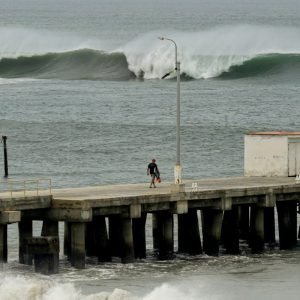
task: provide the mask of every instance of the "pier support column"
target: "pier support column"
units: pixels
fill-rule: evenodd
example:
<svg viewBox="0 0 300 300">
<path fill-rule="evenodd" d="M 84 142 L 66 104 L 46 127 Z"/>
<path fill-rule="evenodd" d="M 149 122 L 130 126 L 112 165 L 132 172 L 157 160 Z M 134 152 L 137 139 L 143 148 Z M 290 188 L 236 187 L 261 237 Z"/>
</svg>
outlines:
<svg viewBox="0 0 300 300">
<path fill-rule="evenodd" d="M 158 226 L 158 222 L 157 211 L 156 213 L 152 213 L 152 230 L 153 244 L 153 248 L 154 250 L 158 250 L 159 248 L 159 241 Z"/>
<path fill-rule="evenodd" d="M 86 245 L 86 256 L 95 256 L 97 255 L 97 251 L 96 247 L 97 243 L 96 238 L 96 230 L 95 226 L 94 217 L 93 220 L 91 222 L 87 222 L 86 225 L 85 241 Z"/>
<path fill-rule="evenodd" d="M 250 230 L 250 246 L 252 250 L 252 253 L 259 253 L 263 252 L 264 248 L 264 213 L 265 207 L 253 206 L 251 208 Z"/>
<path fill-rule="evenodd" d="M 219 247 L 223 217 L 223 212 L 222 210 L 212 209 L 207 208 L 202 210 L 202 216 L 203 238 L 203 248 L 204 252 L 208 255 L 213 255 L 217 256 L 219 253 Z"/>
<path fill-rule="evenodd" d="M 99 240 L 97 244 L 97 252 L 98 262 L 104 262 L 111 261 L 110 245 L 109 244 L 108 234 L 105 217 L 101 216 L 95 216 L 94 218 L 96 222 L 98 230 L 98 235 L 97 235 Z"/>
<path fill-rule="evenodd" d="M 111 252 L 111 256 L 117 257 L 121 257 L 121 242 L 122 244 L 121 235 L 121 216 L 119 215 L 113 215 L 109 216 L 109 243 Z"/>
<path fill-rule="evenodd" d="M 297 201 L 278 201 L 277 204 L 278 221 L 279 229 L 279 235 L 280 249 L 291 249 L 297 246 Z"/>
<path fill-rule="evenodd" d="M 41 236 L 59 236 L 58 232 L 58 221 L 56 221 L 44 220 L 43 222 Z"/>
<path fill-rule="evenodd" d="M 70 256 L 71 252 L 71 234 L 70 223 L 66 221 L 64 223 L 64 255 L 68 256 L 68 260 L 72 259 L 71 258 Z"/>
<path fill-rule="evenodd" d="M 239 226 L 238 224 L 239 230 L 239 238 L 243 240 L 249 240 L 250 232 L 250 228 L 249 223 L 250 225 L 250 220 L 249 205 L 240 205 L 242 206 L 238 206 L 239 216 Z"/>
<path fill-rule="evenodd" d="M 85 223 L 81 223 L 77 222 L 79 223 L 70 223 L 71 239 L 71 265 L 78 269 L 84 269 L 85 267 L 85 228 L 86 224 Z"/>
<path fill-rule="evenodd" d="M 59 243 L 59 225 L 58 221 L 56 221 L 44 220 L 43 222 L 41 236 L 47 237 L 48 236 L 57 237 Z M 59 251 L 55 253 L 53 253 L 53 258 L 50 260 L 52 260 L 55 267 L 56 269 L 56 265 L 58 270 L 59 259 Z"/>
<path fill-rule="evenodd" d="M 0 224 L 0 263 L 6 263 L 7 261 L 7 255 L 8 257 L 7 248 L 7 224 Z"/>
<path fill-rule="evenodd" d="M 159 255 L 159 259 L 164 260 L 173 258 L 174 246 L 174 239 L 173 218 L 173 214 L 167 211 L 162 211 L 157 213 L 157 219 L 158 237 Z"/>
<path fill-rule="evenodd" d="M 23 264 L 32 265 L 33 255 L 29 254 L 26 254 L 26 244 L 25 242 L 26 238 L 32 238 L 32 220 L 23 220 L 18 223 L 19 233 L 19 263 Z"/>
<path fill-rule="evenodd" d="M 34 261 L 35 271 L 48 275 L 58 273 L 58 262 L 57 258 L 59 253 L 59 241 L 58 236 L 46 236 L 42 237 L 37 237 L 27 238 L 25 241 L 26 245 L 27 253 L 34 256 Z"/>
<path fill-rule="evenodd" d="M 275 236 L 275 212 L 274 207 L 267 207 L 265 208 L 264 223 L 264 242 L 270 245 L 274 245 L 276 241 Z"/>
<path fill-rule="evenodd" d="M 189 209 L 187 214 L 178 214 L 178 253 L 186 253 L 192 255 L 202 254 L 202 248 L 200 234 L 198 218 L 196 209 Z"/>
<path fill-rule="evenodd" d="M 134 248 L 135 258 L 140 258 L 138 259 L 146 258 L 146 238 L 145 229 L 146 223 L 147 213 L 142 213 L 140 218 L 136 218 L 132 219 L 133 238 L 134 242 Z"/>
<path fill-rule="evenodd" d="M 92 222 L 87 222 L 86 229 L 86 248 L 88 256 L 96 256 L 99 262 L 111 261 L 111 258 L 109 248 L 109 243 L 107 230 L 106 226 L 105 217 L 101 216 L 94 216 Z"/>
<path fill-rule="evenodd" d="M 232 206 L 231 210 L 224 211 L 224 215 L 222 227 L 222 241 L 227 253 L 230 254 L 240 254 L 239 243 L 239 208 L 238 206 Z"/>
<path fill-rule="evenodd" d="M 133 238 L 132 225 L 132 219 L 123 217 L 121 219 L 121 239 L 122 243 L 121 254 L 122 263 L 128 263 L 133 262 L 135 257 L 134 252 Z"/>
</svg>

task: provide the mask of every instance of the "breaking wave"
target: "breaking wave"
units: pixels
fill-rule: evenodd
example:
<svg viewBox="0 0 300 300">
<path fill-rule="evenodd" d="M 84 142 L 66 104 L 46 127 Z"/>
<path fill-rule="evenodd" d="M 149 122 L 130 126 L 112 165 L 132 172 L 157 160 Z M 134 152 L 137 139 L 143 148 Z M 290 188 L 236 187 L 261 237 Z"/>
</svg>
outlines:
<svg viewBox="0 0 300 300">
<path fill-rule="evenodd" d="M 123 289 L 116 288 L 110 292 L 100 292 L 89 295 L 85 295 L 72 283 L 58 283 L 53 280 L 37 278 L 28 278 L 21 276 L 16 276 L 12 277 L 8 276 L 4 276 L 0 281 L 0 296 L 1 300 L 62 300 L 60 299 L 67 300 L 154 300 L 158 299 L 171 300 L 180 300 L 184 299 L 187 300 L 206 299 L 206 297 L 199 298 L 199 290 L 192 287 L 193 286 L 183 287 L 184 286 L 178 287 L 165 283 L 155 288 L 147 294 L 142 296 L 133 295 L 132 293 Z M 211 296 L 210 296 L 209 299 L 219 299 Z"/>
<path fill-rule="evenodd" d="M 4 78 L 17 78 L 24 77 L 50 79 L 48 78 L 61 79 L 70 79 L 109 80 L 127 80 L 133 78 L 134 74 L 129 70 L 125 55 L 121 53 L 111 53 L 109 54 L 102 51 L 87 49 L 83 49 L 81 50 L 69 51 L 61 53 L 49 53 L 41 55 L 25 56 L 20 56 L 16 58 L 2 58 L 0 61 L 0 76 Z"/>
<path fill-rule="evenodd" d="M 17 31 L 12 31 L 8 46 L 0 45 L 0 78 L 23 78 L 79 80 L 129 80 L 137 78 L 146 79 L 159 79 L 174 68 L 174 45 L 166 41 L 157 40 L 158 32 L 152 32 L 140 36 L 117 49 L 111 50 L 106 49 L 100 42 L 83 43 L 76 39 L 67 42 L 72 46 L 66 47 L 66 41 L 60 36 L 55 43 L 55 34 L 43 40 L 43 34 L 31 33 L 29 40 L 18 42 L 21 36 Z M 178 43 L 178 58 L 181 62 L 181 73 L 183 77 L 191 79 L 219 78 L 224 79 L 236 79 L 246 77 L 254 77 L 273 76 L 290 74 L 300 76 L 300 52 L 299 29 L 291 28 L 273 28 L 253 26 L 232 26 L 191 33 L 167 32 L 166 36 L 170 36 Z M 0 42 L 5 36 L 3 28 L 0 32 Z M 175 71 L 169 75 L 169 78 L 175 77 Z"/>
<path fill-rule="evenodd" d="M 80 290 L 75 288 L 74 284 L 68 283 L 56 283 L 48 279 L 32 279 L 19 276 L 13 277 L 5 276 L 7 277 L 2 278 L 0 284 L 0 299 L 5 300 L 9 300 L 13 299 L 18 300 L 89 300 L 139 300 L 135 298 L 127 291 L 117 288 L 111 292 L 102 292 L 90 295 L 83 295 Z"/>
<path fill-rule="evenodd" d="M 159 69 L 157 74 L 151 76 L 142 68 L 135 70 L 129 68 L 125 54 L 121 53 L 106 53 L 101 51 L 88 49 L 79 50 L 61 53 L 50 53 L 42 55 L 27 56 L 22 56 L 15 58 L 4 58 L 0 60 L 0 77 L 5 78 L 30 78 L 45 79 L 86 80 L 128 80 L 136 78 L 153 79 L 162 78 Z M 300 77 L 300 54 L 269 54 L 267 55 L 258 55 L 252 58 L 231 57 L 225 56 L 219 57 L 201 56 L 190 58 L 196 62 L 194 67 L 196 74 L 188 70 L 182 71 L 182 76 L 189 79 L 211 78 L 232 79 L 279 74 L 292 72 L 294 74 L 296 71 Z M 183 61 L 181 69 L 186 69 Z M 206 61 L 214 61 L 209 65 Z M 156 72 L 152 66 L 152 73 Z M 171 74 L 170 78 L 176 76 Z"/>
</svg>

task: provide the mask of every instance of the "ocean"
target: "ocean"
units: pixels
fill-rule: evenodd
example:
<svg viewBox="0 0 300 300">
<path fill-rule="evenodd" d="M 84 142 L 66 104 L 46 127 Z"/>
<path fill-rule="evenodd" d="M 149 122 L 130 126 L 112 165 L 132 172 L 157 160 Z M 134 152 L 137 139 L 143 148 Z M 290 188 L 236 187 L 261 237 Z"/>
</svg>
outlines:
<svg viewBox="0 0 300 300">
<path fill-rule="evenodd" d="M 159 40 L 160 35 L 176 40 L 181 68 L 181 161 L 183 168 L 183 179 L 232 176 L 243 176 L 244 135 L 250 131 L 299 130 L 300 108 L 299 102 L 300 86 L 300 2 L 296 0 L 255 0 L 251 1 L 241 0 L 109 0 L 12 0 L 0 0 L 0 135 L 7 136 L 9 178 L 15 180 L 51 178 L 53 188 L 58 188 L 126 183 L 148 183 L 146 168 L 152 157 L 156 158 L 163 181 L 172 181 L 176 154 L 176 75 L 174 71 L 166 80 L 160 77 L 174 69 L 174 46 L 171 42 Z M 74 270 L 61 253 L 60 273 L 49 277 L 32 273 L 32 267 L 18 264 L 17 226 L 9 224 L 9 263 L 3 266 L 0 278 L 0 300 L 13 299 L 32 300 L 65 299 L 153 300 L 244 299 L 291 299 L 299 296 L 300 251 L 280 251 L 275 247 L 260 255 L 251 255 L 244 244 L 240 256 L 222 254 L 218 257 L 210 257 L 205 254 L 193 257 L 178 255 L 172 261 L 157 261 L 152 250 L 151 232 L 147 233 L 147 259 L 124 265 L 119 262 L 100 264 L 88 258 L 86 270 Z M 35 234 L 39 235 L 40 223 L 34 222 Z M 3 168 L 2 153 L 0 159 L 0 173 Z"/>
</svg>

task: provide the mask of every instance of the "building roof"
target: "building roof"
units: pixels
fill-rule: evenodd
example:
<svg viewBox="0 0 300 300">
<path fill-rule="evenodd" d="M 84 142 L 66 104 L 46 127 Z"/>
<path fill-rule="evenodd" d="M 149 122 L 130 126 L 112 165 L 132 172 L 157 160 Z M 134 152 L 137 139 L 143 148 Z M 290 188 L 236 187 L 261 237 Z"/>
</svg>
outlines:
<svg viewBox="0 0 300 300">
<path fill-rule="evenodd" d="M 249 135 L 266 135 L 283 136 L 297 136 L 299 135 L 300 137 L 300 131 L 290 132 L 292 131 L 271 131 L 267 132 L 250 132 L 246 134 Z"/>
</svg>

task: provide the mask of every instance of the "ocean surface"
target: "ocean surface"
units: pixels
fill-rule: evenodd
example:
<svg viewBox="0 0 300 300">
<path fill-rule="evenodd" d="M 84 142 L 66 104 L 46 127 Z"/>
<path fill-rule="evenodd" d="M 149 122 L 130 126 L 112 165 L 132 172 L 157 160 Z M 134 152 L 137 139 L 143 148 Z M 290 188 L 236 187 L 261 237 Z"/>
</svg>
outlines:
<svg viewBox="0 0 300 300">
<path fill-rule="evenodd" d="M 300 109 L 300 2 L 296 0 L 209 0 L 84 0 L 0 0 L 0 134 L 8 137 L 9 178 L 15 181 L 50 177 L 54 188 L 124 183 L 148 182 L 145 169 L 151 158 L 156 157 L 163 181 L 172 181 L 176 152 L 176 84 L 175 71 L 165 80 L 160 77 L 174 69 L 174 44 L 156 38 L 162 36 L 174 39 L 178 46 L 178 58 L 181 63 L 181 157 L 184 179 L 243 175 L 244 134 L 250 131 L 281 130 L 299 131 Z M 48 277 L 34 274 L 31 267 L 19 265 L 17 259 L 18 255 L 17 226 L 9 225 L 9 262 L 0 273 L 0 300 L 13 299 L 32 300 L 65 299 L 153 300 L 244 299 L 290 299 L 299 297 L 300 251 L 281 251 L 269 248 L 263 255 L 251 255 L 242 244 L 242 255 L 213 257 L 202 255 L 194 257 L 178 256 L 172 261 L 157 261 L 152 250 L 151 233 L 147 233 L 148 259 L 124 266 L 118 262 L 98 265 L 90 259 L 85 270 L 73 270 L 61 253 L 60 274 Z M 40 223 L 34 222 L 35 233 L 39 235 Z M 2 153 L 0 159 L 0 173 L 4 169 Z"/>
</svg>

